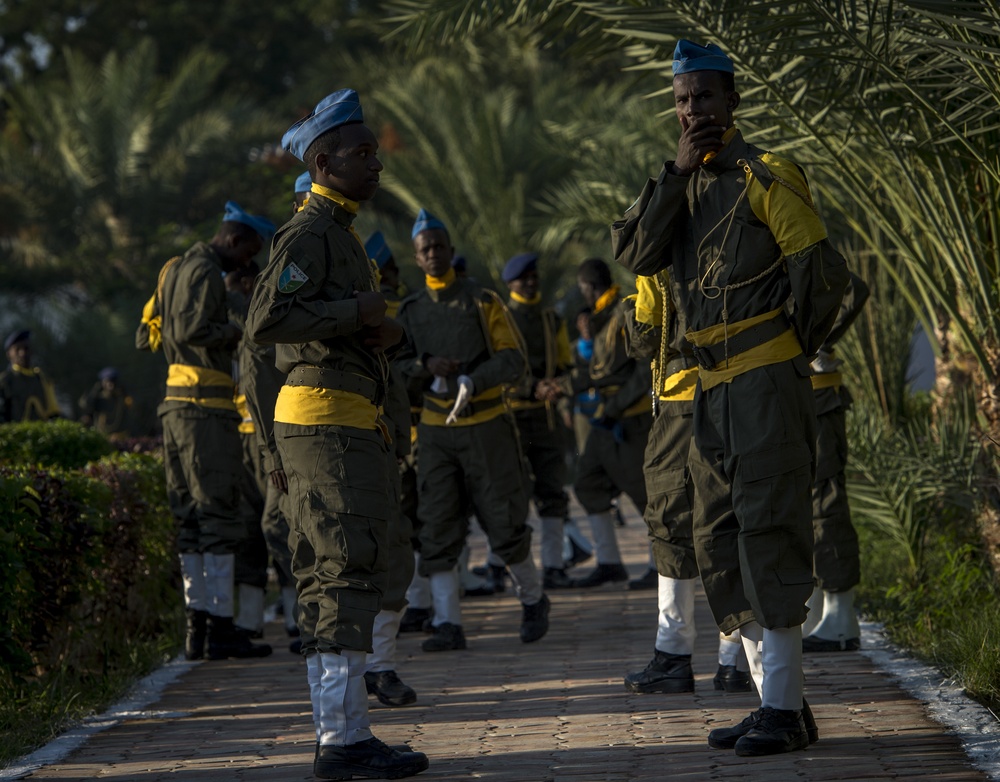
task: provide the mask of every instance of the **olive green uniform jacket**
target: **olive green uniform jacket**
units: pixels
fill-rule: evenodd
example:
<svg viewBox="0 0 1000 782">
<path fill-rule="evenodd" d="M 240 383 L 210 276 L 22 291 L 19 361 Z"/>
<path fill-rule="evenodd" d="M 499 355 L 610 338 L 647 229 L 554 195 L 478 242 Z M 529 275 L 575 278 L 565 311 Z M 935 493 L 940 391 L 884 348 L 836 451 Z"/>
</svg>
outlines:
<svg viewBox="0 0 1000 782">
<path fill-rule="evenodd" d="M 376 290 L 374 269 L 352 227 L 355 213 L 332 199 L 314 192 L 304 208 L 279 229 L 273 241 L 270 260 L 258 279 L 247 318 L 247 334 L 258 344 L 276 344 L 276 368 L 287 376 L 275 408 L 274 435 L 289 485 L 290 546 L 298 593 L 303 653 L 344 649 L 371 651 L 373 623 L 387 585 L 387 528 L 393 505 L 388 493 L 388 433 L 379 413 L 386 396 L 387 360 L 365 348 L 355 292 Z"/>
<path fill-rule="evenodd" d="M 163 429 L 165 466 L 169 504 L 180 525 L 178 540 L 181 552 L 234 553 L 245 536 L 245 527 L 239 516 L 242 451 L 237 429 L 239 418 L 233 400 L 232 365 L 233 347 L 225 332 L 230 321 L 221 262 L 211 245 L 199 242 L 164 269 L 158 290 L 158 308 L 162 321 L 162 350 L 169 367 L 165 398 L 158 409 Z M 137 333 L 137 347 L 148 348 L 142 325 Z"/>
<path fill-rule="evenodd" d="M 7 423 L 36 420 L 46 420 L 59 416 L 59 410 L 55 400 L 54 387 L 45 374 L 37 367 L 25 369 L 8 365 L 7 369 L 0 373 L 0 423 Z"/>
<path fill-rule="evenodd" d="M 516 345 L 516 338 L 505 321 L 500 303 L 470 278 L 457 278 L 441 290 L 426 288 L 403 300 L 398 316 L 408 339 L 397 360 L 412 399 L 422 398 L 421 418 L 418 427 L 419 458 L 417 469 L 420 569 L 423 576 L 454 569 L 468 533 L 467 507 L 470 502 L 493 550 L 505 563 L 518 564 L 530 555 L 531 531 L 526 522 L 528 507 L 526 481 L 514 422 L 505 408 L 502 387 L 517 383 L 524 372 L 524 359 Z M 457 395 L 457 376 L 447 377 L 446 390 L 433 390 L 435 378 L 426 366 L 428 358 L 438 356 L 460 361 L 459 373 L 472 377 L 475 396 L 454 425 L 443 423 Z"/>
<path fill-rule="evenodd" d="M 748 145 L 736 129 L 716 157 L 688 177 L 673 175 L 669 161 L 656 180 L 649 180 L 636 203 L 612 229 L 614 255 L 621 264 L 637 274 L 651 275 L 666 267 L 678 282 L 679 301 L 701 369 L 695 400 L 694 424 L 697 458 L 690 463 L 695 486 L 716 486 L 707 496 L 718 497 L 718 484 L 731 484 L 731 502 L 695 508 L 698 565 L 719 628 L 728 633 L 751 619 L 768 629 L 800 625 L 806 616 L 805 602 L 812 590 L 812 490 L 816 421 L 807 355 L 814 355 L 829 333 L 847 282 L 846 265 L 828 241 L 801 174 L 793 165 Z"/>
</svg>

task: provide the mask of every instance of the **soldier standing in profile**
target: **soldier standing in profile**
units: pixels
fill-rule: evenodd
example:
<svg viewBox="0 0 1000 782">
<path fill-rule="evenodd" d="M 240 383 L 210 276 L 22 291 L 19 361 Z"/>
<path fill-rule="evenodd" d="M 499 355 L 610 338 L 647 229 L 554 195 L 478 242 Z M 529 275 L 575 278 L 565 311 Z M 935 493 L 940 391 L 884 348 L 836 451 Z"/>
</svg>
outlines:
<svg viewBox="0 0 1000 782">
<path fill-rule="evenodd" d="M 3 345 L 10 365 L 0 375 L 0 423 L 43 420 L 59 417 L 60 412 L 52 382 L 40 368 L 33 366 L 29 330 L 19 329 L 9 334 Z"/>
</svg>

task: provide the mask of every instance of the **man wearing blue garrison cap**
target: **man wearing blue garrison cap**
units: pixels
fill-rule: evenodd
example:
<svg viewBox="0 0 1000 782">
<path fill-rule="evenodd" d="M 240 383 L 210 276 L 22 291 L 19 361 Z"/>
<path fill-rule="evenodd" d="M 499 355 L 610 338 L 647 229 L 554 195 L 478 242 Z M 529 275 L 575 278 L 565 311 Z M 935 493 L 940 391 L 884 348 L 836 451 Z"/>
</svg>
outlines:
<svg viewBox="0 0 1000 782">
<path fill-rule="evenodd" d="M 550 589 L 570 587 L 572 581 L 565 571 L 563 552 L 564 524 L 568 515 L 568 498 L 563 488 L 566 483 L 566 467 L 562 429 L 563 425 L 554 407 L 558 394 L 556 379 L 571 370 L 573 362 L 565 323 L 553 309 L 543 304 L 538 271 L 539 256 L 530 252 L 514 255 L 504 266 L 501 275 L 509 290 L 508 308 L 525 342 L 530 370 L 512 390 L 510 402 L 519 431 L 519 441 L 524 455 L 530 465 L 533 478 L 532 492 L 541 520 L 541 553 L 544 587 Z"/>
<path fill-rule="evenodd" d="M 549 599 L 544 595 L 541 577 L 531 555 L 531 532 L 527 522 L 528 500 L 513 421 L 506 410 L 503 387 L 519 382 L 526 369 L 519 333 L 498 297 L 469 278 L 458 278 L 451 264 L 454 254 L 448 230 L 440 219 L 422 208 L 412 229 L 416 262 L 425 275 L 425 288 L 405 299 L 398 312 L 408 340 L 397 362 L 411 389 L 421 389 L 423 398 L 417 437 L 420 446 L 418 500 L 420 575 L 430 578 L 434 634 L 422 644 L 424 651 L 437 652 L 466 648 L 459 601 L 460 577 L 456 568 L 469 531 L 465 499 L 474 506 L 493 553 L 508 567 L 522 606 L 521 642 L 539 641 L 548 630 Z"/>
<path fill-rule="evenodd" d="M 300 210 L 308 198 L 311 191 L 312 183 L 312 178 L 307 170 L 297 177 L 294 186 L 294 196 L 292 214 L 294 214 Z"/>
<path fill-rule="evenodd" d="M 297 583 L 302 639 L 318 740 L 313 774 L 322 779 L 345 779 L 355 776 L 399 778 L 419 773 L 429 766 L 425 754 L 390 748 L 371 734 L 365 678 L 366 658 L 373 648 L 373 632 L 388 584 L 387 548 L 390 522 L 394 512 L 390 481 L 391 428 L 383 417 L 389 382 L 388 358 L 403 340 L 402 328 L 386 314 L 386 300 L 378 290 L 376 272 L 353 225 L 359 206 L 377 193 L 382 166 L 374 133 L 365 125 L 358 95 L 350 89 L 333 92 L 283 135 L 283 147 L 306 164 L 312 181 L 308 202 L 276 233 L 269 262 L 254 292 L 247 320 L 248 333 L 259 343 L 276 343 L 276 367 L 288 375 L 274 407 L 274 435 L 288 483 L 290 507 L 294 508 L 290 540 Z"/>
<path fill-rule="evenodd" d="M 824 342 L 836 318 L 848 278 L 846 264 L 830 243 L 802 171 L 794 164 L 745 141 L 732 119 L 741 99 L 735 88 L 732 61 L 719 48 L 680 40 L 675 51 L 673 92 L 681 133 L 675 160 L 669 160 L 611 231 L 616 260 L 634 273 L 649 276 L 666 271 L 672 306 L 682 313 L 699 371 L 693 414 L 694 442 L 687 464 L 695 490 L 694 539 L 697 563 L 715 619 L 724 633 L 740 632 L 762 706 L 736 726 L 712 730 L 709 746 L 734 749 L 742 757 L 802 750 L 819 736 L 803 695 L 801 628 L 813 582 L 812 478 L 816 440 L 816 417 L 808 363 Z"/>
<path fill-rule="evenodd" d="M 379 272 L 380 290 L 385 298 L 387 306 L 387 315 L 394 318 L 402 300 L 408 293 L 407 286 L 401 282 L 399 267 L 383 233 L 377 230 L 369 236 L 365 243 L 365 247 L 370 259 L 376 264 Z"/>
<path fill-rule="evenodd" d="M 267 218 L 249 214 L 233 201 L 226 203 L 221 225 L 209 243 L 197 242 L 183 255 L 169 260 L 160 272 L 156 290 L 146 305 L 135 337 L 138 349 L 162 350 L 169 367 L 165 397 L 158 409 L 163 431 L 166 479 L 170 506 L 179 524 L 178 539 L 188 625 L 185 653 L 188 659 L 264 656 L 272 651 L 268 645 L 254 645 L 233 626 L 235 552 L 245 537 L 245 528 L 239 512 L 239 485 L 243 461 L 232 377 L 233 352 L 243 332 L 230 318 L 223 274 L 246 267 L 274 229 Z"/>
</svg>

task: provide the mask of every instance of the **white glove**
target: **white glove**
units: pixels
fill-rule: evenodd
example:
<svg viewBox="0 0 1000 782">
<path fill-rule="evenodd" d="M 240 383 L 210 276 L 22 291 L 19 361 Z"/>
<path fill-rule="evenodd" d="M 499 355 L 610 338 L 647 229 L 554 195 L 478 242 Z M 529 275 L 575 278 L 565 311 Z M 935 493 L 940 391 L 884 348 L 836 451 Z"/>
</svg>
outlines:
<svg viewBox="0 0 1000 782">
<path fill-rule="evenodd" d="M 447 379 L 443 376 L 435 375 L 434 380 L 430 388 L 433 393 L 442 394 L 447 393 Z"/>
<path fill-rule="evenodd" d="M 816 374 L 823 374 L 835 372 L 843 365 L 843 361 L 837 358 L 831 353 L 820 349 L 815 359 L 811 363 L 811 367 Z"/>
<path fill-rule="evenodd" d="M 458 416 L 465 408 L 469 403 L 474 394 L 474 384 L 470 376 L 462 375 L 457 378 L 458 390 L 454 406 L 446 418 L 446 425 L 451 425 L 457 420 Z"/>
</svg>

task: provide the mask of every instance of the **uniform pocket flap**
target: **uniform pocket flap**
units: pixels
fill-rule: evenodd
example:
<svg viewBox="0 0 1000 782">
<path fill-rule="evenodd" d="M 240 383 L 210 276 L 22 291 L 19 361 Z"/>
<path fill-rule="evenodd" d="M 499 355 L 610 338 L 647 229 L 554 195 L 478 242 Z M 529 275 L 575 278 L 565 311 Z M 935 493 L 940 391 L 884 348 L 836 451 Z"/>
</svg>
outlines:
<svg viewBox="0 0 1000 782">
<path fill-rule="evenodd" d="M 782 585 L 787 586 L 809 584 L 813 584 L 813 574 L 811 569 L 800 568 L 790 569 L 777 569 L 776 574 Z"/>
<path fill-rule="evenodd" d="M 322 492 L 309 490 L 308 495 L 310 510 L 322 513 L 343 513 L 383 520 L 388 520 L 390 516 L 388 493 L 388 487 L 385 494 L 338 485 L 339 486 L 324 486 Z"/>
<path fill-rule="evenodd" d="M 789 444 L 757 452 L 744 457 L 741 465 L 742 477 L 745 482 L 751 482 L 770 478 L 791 472 L 805 466 L 810 466 L 813 458 L 812 454 L 808 447 L 803 444 Z"/>
</svg>

